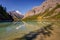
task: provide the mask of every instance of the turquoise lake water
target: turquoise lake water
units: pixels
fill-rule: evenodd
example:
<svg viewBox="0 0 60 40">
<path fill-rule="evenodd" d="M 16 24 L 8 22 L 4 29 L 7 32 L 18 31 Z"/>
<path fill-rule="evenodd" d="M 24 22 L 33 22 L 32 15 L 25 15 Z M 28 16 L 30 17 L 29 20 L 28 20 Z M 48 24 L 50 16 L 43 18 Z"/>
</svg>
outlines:
<svg viewBox="0 0 60 40">
<path fill-rule="evenodd" d="M 14 40 L 16 38 L 20 38 L 27 34 L 28 34 L 33 31 L 35 31 L 42 28 L 47 25 L 54 23 L 52 22 L 48 22 L 44 21 L 46 22 L 35 21 L 31 22 L 33 21 L 24 22 L 20 21 L 22 22 L 6 22 L 0 23 L 0 40 Z M 56 22 L 56 23 L 60 24 L 57 22 Z"/>
</svg>

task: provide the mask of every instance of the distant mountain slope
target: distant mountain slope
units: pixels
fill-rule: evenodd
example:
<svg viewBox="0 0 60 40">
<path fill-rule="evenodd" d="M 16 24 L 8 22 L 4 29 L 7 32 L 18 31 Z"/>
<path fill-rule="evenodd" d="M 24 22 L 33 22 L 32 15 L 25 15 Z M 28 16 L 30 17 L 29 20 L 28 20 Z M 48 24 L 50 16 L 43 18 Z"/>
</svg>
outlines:
<svg viewBox="0 0 60 40">
<path fill-rule="evenodd" d="M 46 19 L 51 19 L 49 18 L 54 19 L 60 19 L 60 0 L 45 0 L 42 4 L 42 5 L 35 7 L 30 11 L 26 13 L 23 19 L 24 20 L 34 20 L 43 18 Z"/>
<path fill-rule="evenodd" d="M 20 13 L 22 12 L 16 11 L 10 11 L 9 14 L 10 15 L 13 17 L 14 21 L 17 21 L 23 18 L 25 16 Z"/>
</svg>

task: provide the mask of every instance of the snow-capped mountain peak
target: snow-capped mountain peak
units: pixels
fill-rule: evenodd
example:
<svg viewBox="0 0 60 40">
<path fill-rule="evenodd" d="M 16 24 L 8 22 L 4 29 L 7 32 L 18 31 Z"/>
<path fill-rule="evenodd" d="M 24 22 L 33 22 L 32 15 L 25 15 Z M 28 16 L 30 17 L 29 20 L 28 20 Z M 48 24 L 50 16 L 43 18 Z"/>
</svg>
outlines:
<svg viewBox="0 0 60 40">
<path fill-rule="evenodd" d="M 21 11 L 20 13 L 17 9 L 15 12 L 21 14 Z"/>
<path fill-rule="evenodd" d="M 17 10 L 18 11 L 13 10 L 15 11 L 10 11 L 9 14 L 10 15 L 13 17 L 22 18 L 25 16 L 23 15 L 22 14 L 22 13 Z"/>
</svg>

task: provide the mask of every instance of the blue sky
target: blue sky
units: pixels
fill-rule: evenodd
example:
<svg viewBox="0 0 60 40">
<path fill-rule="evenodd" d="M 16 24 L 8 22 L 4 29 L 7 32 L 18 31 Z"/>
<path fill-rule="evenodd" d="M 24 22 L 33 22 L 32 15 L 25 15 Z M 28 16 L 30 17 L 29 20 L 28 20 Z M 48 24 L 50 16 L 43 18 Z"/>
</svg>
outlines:
<svg viewBox="0 0 60 40">
<path fill-rule="evenodd" d="M 32 9 L 33 7 L 41 5 L 41 3 L 45 0 L 0 0 L 0 4 L 1 4 L 8 9 L 6 10 L 9 11 L 17 10 L 21 12 L 23 13 L 21 14 L 24 14 L 28 11 Z"/>
</svg>

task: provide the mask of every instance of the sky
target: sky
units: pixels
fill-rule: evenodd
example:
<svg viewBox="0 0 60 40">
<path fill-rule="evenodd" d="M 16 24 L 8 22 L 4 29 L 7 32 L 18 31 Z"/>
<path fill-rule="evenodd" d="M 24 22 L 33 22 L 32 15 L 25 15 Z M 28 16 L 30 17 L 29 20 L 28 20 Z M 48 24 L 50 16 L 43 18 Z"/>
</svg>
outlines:
<svg viewBox="0 0 60 40">
<path fill-rule="evenodd" d="M 0 4 L 1 4 L 8 9 L 6 10 L 8 11 L 12 11 L 17 10 L 21 12 L 23 14 L 24 14 L 30 10 L 32 10 L 33 7 L 41 5 L 44 0 L 0 0 Z"/>
</svg>

